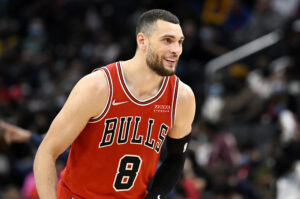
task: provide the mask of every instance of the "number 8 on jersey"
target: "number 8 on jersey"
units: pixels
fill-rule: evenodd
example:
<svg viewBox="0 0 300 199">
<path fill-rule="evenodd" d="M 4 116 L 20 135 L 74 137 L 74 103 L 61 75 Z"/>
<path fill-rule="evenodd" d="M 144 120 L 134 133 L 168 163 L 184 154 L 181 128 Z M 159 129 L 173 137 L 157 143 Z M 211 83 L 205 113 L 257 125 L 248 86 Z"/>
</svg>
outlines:
<svg viewBox="0 0 300 199">
<path fill-rule="evenodd" d="M 141 166 L 142 160 L 139 156 L 135 155 L 125 155 L 119 160 L 118 170 L 115 177 L 114 184 L 113 186 L 116 191 L 123 191 L 130 190 L 133 186 L 139 172 Z"/>
</svg>

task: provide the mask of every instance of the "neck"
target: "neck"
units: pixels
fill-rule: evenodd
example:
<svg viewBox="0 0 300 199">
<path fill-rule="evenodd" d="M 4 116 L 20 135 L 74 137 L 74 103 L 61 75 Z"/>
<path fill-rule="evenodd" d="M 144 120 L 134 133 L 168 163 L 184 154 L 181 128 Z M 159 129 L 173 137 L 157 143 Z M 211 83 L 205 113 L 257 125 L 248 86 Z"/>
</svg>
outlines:
<svg viewBox="0 0 300 199">
<path fill-rule="evenodd" d="M 151 69 L 147 66 L 146 59 L 145 55 L 144 55 L 138 51 L 137 51 L 135 55 L 132 59 L 122 62 L 121 63 L 122 68 L 127 85 L 136 98 L 140 100 L 144 100 L 150 98 L 156 94 L 159 90 L 161 86 L 164 77 L 157 74 Z"/>
</svg>

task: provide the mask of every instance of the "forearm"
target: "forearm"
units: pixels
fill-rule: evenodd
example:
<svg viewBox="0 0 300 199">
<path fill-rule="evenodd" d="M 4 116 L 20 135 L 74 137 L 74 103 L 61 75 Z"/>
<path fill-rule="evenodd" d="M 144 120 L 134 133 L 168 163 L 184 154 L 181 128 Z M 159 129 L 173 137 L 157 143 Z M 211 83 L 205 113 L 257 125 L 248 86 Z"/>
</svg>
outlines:
<svg viewBox="0 0 300 199">
<path fill-rule="evenodd" d="M 34 173 L 36 185 L 39 196 L 40 199 L 56 199 L 57 197 L 56 193 L 57 179 L 57 175 L 55 163 L 56 159 L 49 153 L 45 152 L 41 147 L 37 152 L 34 162 Z"/>
<path fill-rule="evenodd" d="M 158 195 L 159 195 L 161 199 L 162 199 L 167 196 L 167 195 L 173 188 L 177 183 L 179 179 L 180 178 L 184 163 L 184 159 L 178 161 L 177 158 L 168 157 L 162 164 L 157 171 L 152 185 L 148 195 L 147 195 L 146 199 L 157 199 Z"/>
<path fill-rule="evenodd" d="M 146 198 L 147 199 L 155 199 L 159 198 L 163 199 L 172 189 L 177 183 L 181 175 L 183 168 L 186 156 L 186 151 L 190 138 L 190 134 L 180 139 L 174 139 L 167 136 L 167 149 L 168 153 L 166 158 L 160 167 L 157 171 L 155 175 L 153 183 Z"/>
</svg>

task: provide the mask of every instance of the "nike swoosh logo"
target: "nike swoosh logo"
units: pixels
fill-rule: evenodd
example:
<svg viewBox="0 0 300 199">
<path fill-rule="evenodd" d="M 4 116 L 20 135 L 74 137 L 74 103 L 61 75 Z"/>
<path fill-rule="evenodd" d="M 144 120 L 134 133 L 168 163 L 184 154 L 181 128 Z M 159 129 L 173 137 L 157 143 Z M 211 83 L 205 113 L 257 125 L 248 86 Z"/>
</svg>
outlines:
<svg viewBox="0 0 300 199">
<path fill-rule="evenodd" d="M 112 105 L 116 106 L 119 105 L 124 104 L 129 102 L 127 101 L 117 102 L 114 100 L 113 99 Z"/>
</svg>

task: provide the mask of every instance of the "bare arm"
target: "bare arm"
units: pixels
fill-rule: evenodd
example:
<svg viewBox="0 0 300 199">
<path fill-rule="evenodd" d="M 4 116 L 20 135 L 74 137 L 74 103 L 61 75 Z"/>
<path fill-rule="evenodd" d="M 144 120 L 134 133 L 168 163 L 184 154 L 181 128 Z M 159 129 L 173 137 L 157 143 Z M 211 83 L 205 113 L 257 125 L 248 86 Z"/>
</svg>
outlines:
<svg viewBox="0 0 300 199">
<path fill-rule="evenodd" d="M 89 119 L 101 113 L 105 105 L 108 98 L 108 85 L 103 71 L 97 71 L 82 78 L 75 86 L 71 92 L 70 95 L 61 111 L 58 114 L 53 121 L 46 135 L 37 152 L 34 162 L 34 172 L 36 184 L 39 196 L 42 199 L 46 198 L 49 199 L 56 199 L 56 193 L 57 175 L 55 167 L 55 162 L 58 156 L 70 146 L 70 145 L 77 137 L 86 125 Z"/>
<path fill-rule="evenodd" d="M 175 139 L 179 139 L 184 137 L 190 133 L 192 129 L 192 123 L 194 119 L 196 106 L 195 103 L 195 98 L 193 92 L 190 87 L 185 84 L 181 82 L 179 84 L 179 90 L 178 94 L 177 105 L 175 115 L 175 121 L 174 125 L 168 135 L 170 137 Z"/>
</svg>

